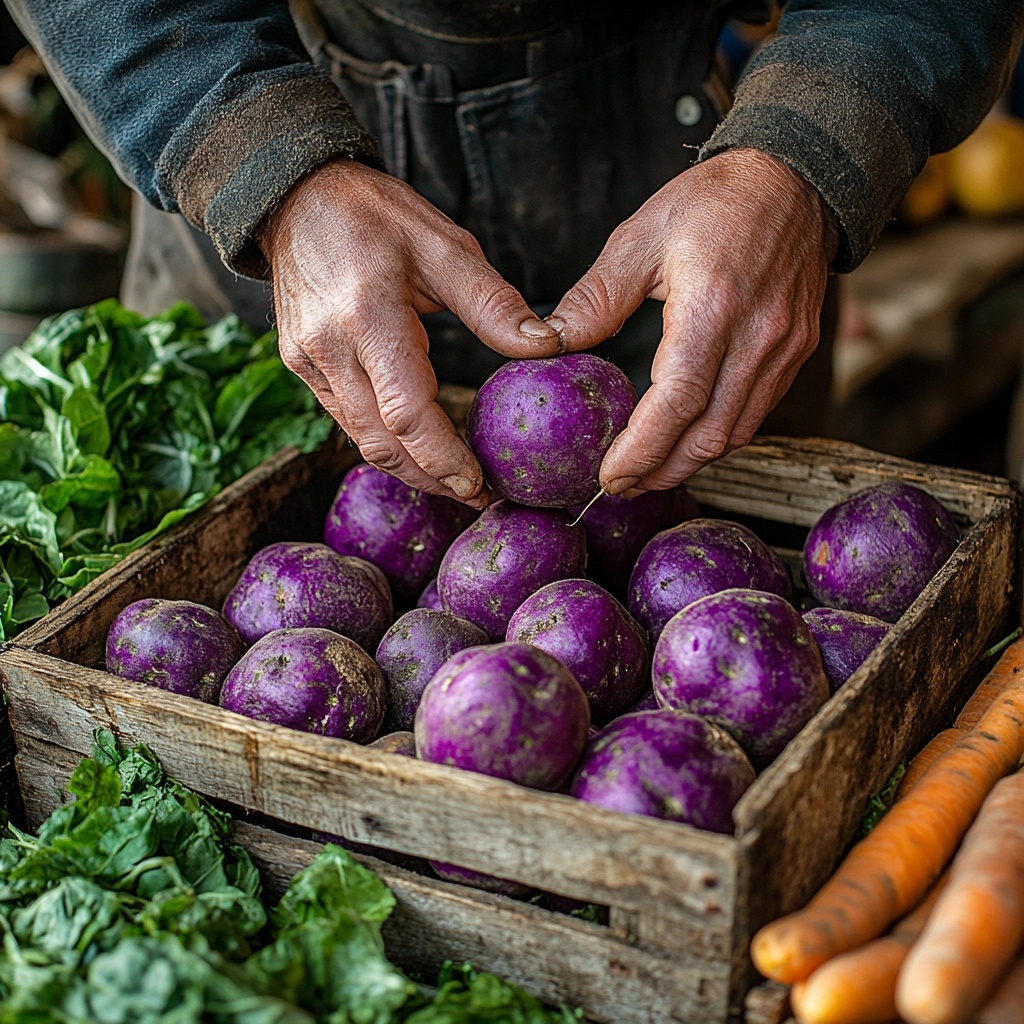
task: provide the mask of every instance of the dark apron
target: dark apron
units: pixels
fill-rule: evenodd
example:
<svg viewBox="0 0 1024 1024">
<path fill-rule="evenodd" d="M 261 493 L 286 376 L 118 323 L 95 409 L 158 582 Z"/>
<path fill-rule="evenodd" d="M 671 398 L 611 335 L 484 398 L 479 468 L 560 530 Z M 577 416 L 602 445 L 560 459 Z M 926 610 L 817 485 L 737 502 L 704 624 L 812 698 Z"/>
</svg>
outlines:
<svg viewBox="0 0 1024 1024">
<path fill-rule="evenodd" d="M 304 2 L 292 3 L 300 31 L 314 62 L 326 69 L 379 142 L 387 167 L 478 238 L 487 257 L 541 315 L 546 315 L 593 261 L 614 227 L 689 164 L 728 106 L 713 65 L 714 46 L 726 14 L 722 3 L 593 2 L 577 10 L 567 24 L 557 22 L 558 3 L 537 6 L 549 23 L 515 35 L 516 26 L 472 26 L 467 34 L 393 15 L 402 3 L 377 9 L 367 0 L 332 0 L 315 11 Z M 268 287 L 237 278 L 221 264 L 207 238 L 180 219 L 144 207 L 136 227 L 125 290 L 127 303 L 149 313 L 181 297 L 193 300 L 208 317 L 233 309 L 257 327 L 267 322 Z M 441 381 L 477 385 L 502 362 L 449 313 L 426 318 L 435 370 Z M 646 302 L 617 336 L 601 345 L 598 353 L 621 364 L 642 391 L 649 383 L 649 366 L 661 332 L 661 303 Z M 404 0 L 407 9 L 428 11 L 438 0 Z M 814 388 L 820 406 L 829 392 L 818 373 Z M 807 429 L 807 406 L 799 422 Z"/>
</svg>

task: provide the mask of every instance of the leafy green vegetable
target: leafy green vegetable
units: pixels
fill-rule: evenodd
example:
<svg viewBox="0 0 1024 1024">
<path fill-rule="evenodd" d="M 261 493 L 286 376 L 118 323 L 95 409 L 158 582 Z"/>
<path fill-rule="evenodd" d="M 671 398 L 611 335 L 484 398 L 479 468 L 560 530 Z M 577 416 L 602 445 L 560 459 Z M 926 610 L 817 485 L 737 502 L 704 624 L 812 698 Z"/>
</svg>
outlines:
<svg viewBox="0 0 1024 1024">
<path fill-rule="evenodd" d="M 263 905 L 259 875 L 245 851 L 230 842 L 230 817 L 169 777 L 145 746 L 123 751 L 110 732 L 98 732 L 92 756 L 80 762 L 66 788 L 75 799 L 57 809 L 33 837 L 9 826 L 0 842 L 0 1024 L 51 1022 L 118 1024 L 480 1024 L 576 1024 L 580 1012 L 548 1009 L 528 994 L 495 976 L 448 964 L 434 993 L 412 982 L 387 960 L 380 932 L 396 901 L 382 881 L 338 846 L 329 845 L 291 884 L 275 908 Z"/>
<path fill-rule="evenodd" d="M 195 309 L 182 303 L 149 320 L 107 301 L 45 320 L 23 345 L 0 356 L 0 642 L 13 635 L 128 554 L 209 500 L 215 493 L 289 443 L 309 452 L 324 442 L 332 427 L 310 392 L 279 360 L 274 333 L 257 337 L 233 315 L 207 327 Z"/>
<path fill-rule="evenodd" d="M 564 1007 L 557 1010 L 550 1010 L 534 997 L 494 975 L 475 971 L 469 963 L 458 966 L 447 963 L 438 980 L 438 991 L 431 1003 L 406 1018 L 405 1024 L 482 1024 L 489 1021 L 498 1024 L 574 1024 L 584 1019 L 581 1010 L 571 1011 Z"/>
</svg>

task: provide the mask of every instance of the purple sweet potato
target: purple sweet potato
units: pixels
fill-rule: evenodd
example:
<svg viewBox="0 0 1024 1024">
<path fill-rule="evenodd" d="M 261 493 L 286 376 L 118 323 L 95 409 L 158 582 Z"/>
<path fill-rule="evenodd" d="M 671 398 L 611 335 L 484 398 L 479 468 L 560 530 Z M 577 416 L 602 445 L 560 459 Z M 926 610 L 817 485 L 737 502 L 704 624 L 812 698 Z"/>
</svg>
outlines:
<svg viewBox="0 0 1024 1024">
<path fill-rule="evenodd" d="M 376 660 L 383 673 L 388 691 L 388 706 L 384 726 L 388 730 L 411 730 L 423 691 L 435 672 L 456 653 L 469 647 L 488 644 L 488 637 L 478 626 L 449 612 L 418 608 L 405 613 L 386 632 L 377 649 Z"/>
<path fill-rule="evenodd" d="M 614 810 L 691 824 L 699 828 L 722 833 L 733 832 L 732 809 L 755 778 L 754 770 L 739 744 L 723 728 L 704 718 L 680 711 L 662 710 L 626 714 L 606 727 L 586 751 L 570 790 L 573 797 Z"/>
<path fill-rule="evenodd" d="M 580 521 L 586 534 L 588 557 L 588 576 L 615 593 L 625 592 L 634 566 L 642 549 L 657 533 L 701 515 L 696 503 L 682 485 L 668 490 L 646 491 L 631 500 L 621 496 L 603 495 L 585 513 Z M 582 513 L 584 506 L 576 506 L 569 511 L 574 516 Z"/>
<path fill-rule="evenodd" d="M 341 555 L 358 557 L 373 563 L 384 573 L 395 596 L 402 599 L 414 597 L 435 576 L 443 554 L 454 538 L 476 518 L 476 510 L 451 499 L 423 492 L 368 464 L 359 464 L 352 468 L 343 479 L 324 525 L 324 542 Z"/>
<path fill-rule="evenodd" d="M 899 481 L 864 489 L 827 510 L 810 530 L 803 551 L 804 574 L 811 593 L 826 606 L 845 609 L 895 623 L 958 546 L 959 530 L 947 509 L 923 489 Z"/>
<path fill-rule="evenodd" d="M 485 891 L 514 898 L 522 897 L 532 892 L 529 887 L 516 882 L 442 862 L 430 861 L 430 866 L 442 880 L 470 886 Z"/>
<path fill-rule="evenodd" d="M 747 527 L 725 520 L 701 518 L 691 520 L 657 534 L 641 551 L 629 583 L 629 610 L 648 631 L 653 645 L 667 621 L 686 605 L 707 595 L 731 588 L 750 588 L 777 594 L 788 599 L 793 591 L 788 569 L 783 561 Z"/>
<path fill-rule="evenodd" d="M 446 610 L 478 624 L 495 642 L 504 639 L 510 617 L 525 599 L 541 587 L 556 580 L 583 577 L 586 565 L 585 533 L 580 525 L 570 526 L 565 512 L 549 509 L 529 508 L 506 501 L 498 501 L 485 510 L 476 521 L 453 542 L 443 558 L 438 575 L 438 590 Z"/>
<path fill-rule="evenodd" d="M 108 632 L 106 644 L 106 669 L 115 675 L 211 703 L 216 702 L 224 677 L 242 655 L 245 648 L 235 628 L 213 609 L 193 602 L 148 598 L 129 604 L 115 618 Z"/>
<path fill-rule="evenodd" d="M 284 628 L 319 628 L 332 630 L 352 639 L 366 650 L 372 652 L 393 619 L 392 597 L 388 583 L 380 569 L 364 559 L 340 555 L 324 544 L 299 542 L 281 542 L 264 547 L 252 557 L 225 601 L 223 613 L 247 644 L 251 644 L 272 631 Z"/>
<path fill-rule="evenodd" d="M 415 739 L 413 733 L 409 731 L 394 731 L 381 736 L 369 743 L 368 747 L 402 756 L 416 758 Z"/>
<path fill-rule="evenodd" d="M 248 717 L 322 735 L 369 743 L 378 734 L 385 714 L 386 690 L 383 677 L 376 663 L 351 639 L 320 627 L 276 630 L 259 639 L 226 676 L 218 699 L 222 707 Z"/>
<path fill-rule="evenodd" d="M 519 643 L 502 643 L 462 650 L 439 669 L 424 691 L 415 719 L 416 746 L 419 758 L 517 782 L 535 789 L 556 790 L 568 779 L 585 746 L 590 725 L 589 704 L 578 682 L 561 663 L 536 647 Z"/>
<path fill-rule="evenodd" d="M 584 579 L 569 579 L 547 584 L 525 600 L 511 617 L 506 636 L 508 641 L 532 644 L 556 658 L 574 675 L 589 699 L 592 721 L 603 724 L 627 709 L 637 698 L 648 680 L 649 652 L 646 632 L 613 596 L 594 582 Z"/>
<path fill-rule="evenodd" d="M 439 610 L 444 610 L 444 606 L 438 590 L 436 577 L 426 585 L 426 586 L 417 599 L 416 607 L 421 608 Z"/>
<path fill-rule="evenodd" d="M 498 493 L 521 504 L 540 507 L 565 508 L 593 497 L 599 490 L 598 472 L 603 458 L 616 436 L 625 428 L 638 397 L 627 376 L 613 364 L 592 354 L 578 353 L 553 358 L 509 361 L 497 370 L 479 389 L 468 414 L 466 438 L 479 460 L 488 484 Z"/>
<path fill-rule="evenodd" d="M 705 597 L 685 607 L 666 624 L 653 653 L 652 672 L 655 694 L 664 706 L 702 715 L 720 724 L 740 742 L 753 764 L 759 768 L 771 762 L 829 697 L 829 687 L 818 649 L 799 613 L 779 595 L 750 590 L 731 589 Z"/>
<path fill-rule="evenodd" d="M 660 709 L 661 705 L 658 701 L 653 689 L 647 689 L 640 697 L 630 709 L 630 713 Z"/>
<path fill-rule="evenodd" d="M 817 608 L 803 612 L 802 616 L 819 648 L 832 693 L 851 676 L 891 628 L 890 624 L 874 617 L 839 609 Z"/>
</svg>

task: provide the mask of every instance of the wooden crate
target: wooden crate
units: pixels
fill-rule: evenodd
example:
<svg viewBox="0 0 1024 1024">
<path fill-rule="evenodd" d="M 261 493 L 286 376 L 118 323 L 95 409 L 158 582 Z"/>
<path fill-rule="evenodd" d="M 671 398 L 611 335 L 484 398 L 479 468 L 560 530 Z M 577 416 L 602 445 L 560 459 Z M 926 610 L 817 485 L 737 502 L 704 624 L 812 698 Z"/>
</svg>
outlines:
<svg viewBox="0 0 1024 1024">
<path fill-rule="evenodd" d="M 739 1016 L 753 975 L 747 955 L 750 936 L 763 922 L 802 903 L 826 877 L 849 842 L 870 795 L 880 789 L 898 762 L 950 719 L 964 697 L 981 652 L 1018 622 L 1020 493 L 1007 481 L 902 461 L 831 441 L 763 439 L 705 469 L 692 480 L 692 492 L 706 507 L 805 529 L 829 506 L 863 487 L 898 478 L 924 485 L 950 508 L 964 528 L 964 539 L 943 569 L 861 668 L 746 793 L 735 810 L 736 836 L 712 834 L 678 824 L 621 814 L 491 778 L 253 721 L 195 701 L 113 677 L 101 670 L 105 632 L 121 607 L 142 597 L 186 598 L 218 606 L 252 552 L 275 540 L 316 538 L 339 478 L 357 456 L 329 449 L 310 457 L 282 453 L 226 491 L 203 512 L 111 570 L 16 640 L 0 657 L 0 670 L 18 750 L 16 760 L 29 821 L 34 825 L 54 807 L 70 767 L 90 748 L 94 728 L 109 727 L 126 743 L 145 741 L 178 779 L 201 792 L 277 819 L 413 855 L 450 862 L 612 908 L 605 927 L 375 863 L 400 902 L 386 935 L 392 955 L 408 969 L 433 970 L 447 957 L 501 972 L 550 1002 L 581 1005 L 591 1019 L 618 1024 L 699 1024 Z M 239 833 L 271 878 L 283 879 L 314 854 L 315 845 L 244 825 Z M 763 989 L 749 1015 L 765 1017 Z"/>
</svg>

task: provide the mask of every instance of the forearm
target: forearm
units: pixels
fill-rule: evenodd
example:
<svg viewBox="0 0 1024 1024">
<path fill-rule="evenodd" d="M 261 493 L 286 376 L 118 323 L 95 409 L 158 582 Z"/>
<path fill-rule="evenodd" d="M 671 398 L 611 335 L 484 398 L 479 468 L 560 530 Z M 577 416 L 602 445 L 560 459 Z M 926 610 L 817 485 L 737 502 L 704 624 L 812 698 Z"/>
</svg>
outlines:
<svg viewBox="0 0 1024 1024">
<path fill-rule="evenodd" d="M 1006 83 L 1021 37 L 1024 6 L 1001 0 L 920 0 L 790 0 L 783 15 L 777 40 L 756 57 L 740 82 L 735 106 L 703 150 L 702 160 L 729 148 L 754 147 L 775 156 L 814 185 L 832 211 L 841 233 L 835 268 L 848 271 L 864 258 L 930 152 L 946 149 L 963 139 L 980 121 Z"/>
<path fill-rule="evenodd" d="M 110 156 L 124 179 L 157 207 L 182 214 L 213 239 L 226 263 L 245 275 L 264 276 L 267 266 L 253 238 L 257 225 L 309 171 L 333 156 L 351 156 L 379 167 L 375 145 L 333 83 L 309 62 L 284 2 L 255 3 L 250 0 L 217 0 L 187 5 L 161 0 L 145 4 L 98 4 L 84 0 L 8 0 L 14 17 L 45 61 L 60 89 L 93 139 Z"/>
</svg>

